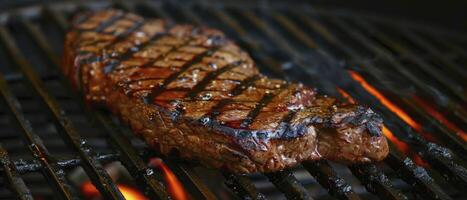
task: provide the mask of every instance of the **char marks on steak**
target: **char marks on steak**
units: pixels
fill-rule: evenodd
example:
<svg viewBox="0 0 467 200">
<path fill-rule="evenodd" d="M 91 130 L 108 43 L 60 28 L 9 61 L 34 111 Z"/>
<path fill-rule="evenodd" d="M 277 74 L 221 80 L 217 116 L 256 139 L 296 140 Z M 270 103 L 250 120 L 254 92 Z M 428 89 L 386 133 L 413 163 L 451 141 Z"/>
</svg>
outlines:
<svg viewBox="0 0 467 200">
<path fill-rule="evenodd" d="M 294 166 L 302 161 L 324 159 L 350 163 L 380 161 L 388 154 L 388 146 L 385 137 L 381 135 L 382 119 L 370 109 L 363 106 L 339 103 L 335 98 L 318 95 L 314 90 L 302 85 L 269 78 L 261 75 L 249 55 L 228 39 L 219 30 L 189 25 L 173 25 L 159 19 L 144 19 L 137 15 L 117 10 L 105 10 L 78 15 L 73 21 L 73 27 L 66 36 L 63 61 L 63 72 L 71 81 L 75 88 L 83 93 L 90 104 L 104 106 L 130 125 L 133 131 L 158 151 L 166 155 L 176 152 L 182 158 L 201 162 L 207 166 L 226 169 L 237 173 L 270 172 Z"/>
</svg>

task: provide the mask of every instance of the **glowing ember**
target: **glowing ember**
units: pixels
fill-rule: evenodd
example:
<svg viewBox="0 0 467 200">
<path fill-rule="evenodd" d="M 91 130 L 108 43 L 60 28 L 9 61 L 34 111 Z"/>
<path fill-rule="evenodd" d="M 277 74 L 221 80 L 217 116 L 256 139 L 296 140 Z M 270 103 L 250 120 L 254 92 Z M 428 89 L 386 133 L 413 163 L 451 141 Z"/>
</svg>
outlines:
<svg viewBox="0 0 467 200">
<path fill-rule="evenodd" d="M 413 97 L 413 98 L 417 104 L 423 108 L 425 110 L 433 117 L 449 129 L 454 132 L 457 136 L 461 138 L 465 141 L 467 141 L 467 133 L 459 128 L 454 124 L 444 117 L 443 114 L 442 114 L 433 107 L 431 106 L 426 102 L 420 98 L 416 96 Z"/>
<path fill-rule="evenodd" d="M 126 200 L 146 200 L 148 199 L 137 190 L 131 187 L 119 184 L 117 186 L 120 191 Z M 88 181 L 81 185 L 81 190 L 86 199 L 103 199 L 100 194 L 100 193 L 90 181 Z"/>
<path fill-rule="evenodd" d="M 148 166 L 155 168 L 155 167 L 160 168 L 164 175 L 164 180 L 165 180 L 168 191 L 173 200 L 188 200 L 190 199 L 185 191 L 184 187 L 167 165 L 164 164 L 161 159 L 156 158 L 152 158 L 149 162 Z"/>
</svg>

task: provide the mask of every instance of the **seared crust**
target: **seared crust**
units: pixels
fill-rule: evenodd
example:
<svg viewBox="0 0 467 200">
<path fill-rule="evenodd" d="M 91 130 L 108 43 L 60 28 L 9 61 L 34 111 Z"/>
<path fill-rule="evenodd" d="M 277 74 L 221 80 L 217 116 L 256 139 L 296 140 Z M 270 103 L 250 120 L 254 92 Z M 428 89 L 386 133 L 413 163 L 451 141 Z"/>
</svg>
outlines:
<svg viewBox="0 0 467 200">
<path fill-rule="evenodd" d="M 177 153 L 182 158 L 199 161 L 207 166 L 226 169 L 236 173 L 271 172 L 293 166 L 304 160 L 328 159 L 350 163 L 380 161 L 388 154 L 387 141 L 381 133 L 382 119 L 370 109 L 361 106 L 343 104 L 332 98 L 318 95 L 315 91 L 302 85 L 265 77 L 260 74 L 251 58 L 218 30 L 188 25 L 170 25 L 161 20 L 146 20 L 136 15 L 116 10 L 108 10 L 92 13 L 86 13 L 75 18 L 73 27 L 66 37 L 63 61 L 63 71 L 77 89 L 83 92 L 87 102 L 93 105 L 103 105 L 117 115 L 150 145 L 163 154 Z"/>
</svg>

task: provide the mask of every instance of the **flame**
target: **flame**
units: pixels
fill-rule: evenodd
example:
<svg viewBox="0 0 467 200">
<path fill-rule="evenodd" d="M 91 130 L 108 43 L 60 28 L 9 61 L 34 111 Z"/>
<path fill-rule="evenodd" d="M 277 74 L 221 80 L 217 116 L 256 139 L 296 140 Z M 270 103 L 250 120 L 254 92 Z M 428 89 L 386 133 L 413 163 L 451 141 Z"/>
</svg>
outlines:
<svg viewBox="0 0 467 200">
<path fill-rule="evenodd" d="M 161 163 L 160 167 L 164 174 L 164 176 L 166 183 L 167 183 L 169 192 L 172 198 L 172 199 L 179 200 L 187 200 L 189 199 L 182 185 L 177 178 L 169 168 L 163 163 Z"/>
<path fill-rule="evenodd" d="M 405 155 L 409 155 L 412 159 L 417 165 L 422 166 L 426 168 L 430 165 L 427 163 L 417 154 L 409 151 L 409 147 L 408 144 L 396 137 L 394 135 L 384 124 L 382 130 L 382 131 L 386 138 L 390 140 L 395 146 L 395 147 Z M 351 96 L 344 90 L 338 87 L 337 88 L 338 92 L 348 101 L 353 104 L 355 104 L 357 100 L 354 100 L 352 96 Z"/>
<path fill-rule="evenodd" d="M 146 200 L 147 198 L 140 193 L 138 191 L 133 188 L 123 185 L 119 185 L 118 187 L 119 189 L 122 193 L 126 200 Z"/>
<path fill-rule="evenodd" d="M 155 158 L 150 158 L 148 166 L 153 168 L 157 167 L 158 168 L 162 171 L 164 175 L 164 179 L 166 183 L 168 191 L 173 200 L 189 200 L 188 194 L 185 191 L 184 187 L 167 165 L 163 163 L 161 159 Z"/>
<path fill-rule="evenodd" d="M 100 196 L 100 194 L 99 192 L 95 187 L 89 180 L 81 185 L 81 190 L 84 195 L 86 198 L 87 199 L 94 199 Z"/>
<path fill-rule="evenodd" d="M 444 115 L 442 114 L 437 110 L 433 107 L 429 105 L 430 104 L 426 102 L 420 98 L 416 96 L 413 96 L 414 101 L 430 114 L 433 117 L 445 126 L 452 131 L 459 137 L 465 141 L 467 141 L 467 133 L 459 128 L 454 124 L 444 117 Z"/>
<path fill-rule="evenodd" d="M 126 200 L 147 200 L 147 198 L 137 190 L 134 188 L 120 184 L 116 185 Z M 81 190 L 84 195 L 87 199 L 103 199 L 100 194 L 100 193 L 90 181 L 87 181 L 81 185 Z"/>
<path fill-rule="evenodd" d="M 397 149 L 402 152 L 406 155 L 409 153 L 409 147 L 406 143 L 394 136 L 394 134 L 385 126 L 384 125 L 382 130 L 384 135 L 393 143 L 394 143 Z"/>
</svg>

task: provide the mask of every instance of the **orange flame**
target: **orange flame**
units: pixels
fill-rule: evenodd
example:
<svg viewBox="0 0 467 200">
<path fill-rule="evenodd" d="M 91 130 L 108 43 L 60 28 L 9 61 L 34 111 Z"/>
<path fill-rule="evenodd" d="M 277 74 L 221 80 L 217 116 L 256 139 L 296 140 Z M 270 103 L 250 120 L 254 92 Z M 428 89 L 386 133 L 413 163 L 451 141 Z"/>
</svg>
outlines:
<svg viewBox="0 0 467 200">
<path fill-rule="evenodd" d="M 394 136 L 394 135 L 384 124 L 382 130 L 382 131 L 386 138 L 387 138 L 394 144 L 397 149 L 406 155 L 410 155 L 414 161 L 417 165 L 425 167 L 429 167 L 429 164 L 427 163 L 417 154 L 409 151 L 409 146 L 405 142 Z M 353 97 L 349 95 L 346 91 L 338 87 L 337 88 L 338 92 L 348 101 L 354 105 L 357 101 L 353 99 Z"/>
<path fill-rule="evenodd" d="M 356 72 L 349 70 L 349 72 L 352 78 L 353 79 L 359 83 L 362 87 L 372 95 L 378 99 L 381 103 L 405 122 L 415 130 L 418 132 L 422 132 L 422 126 L 414 120 L 403 110 L 398 106 L 392 102 L 388 99 L 381 93 L 375 88 L 368 83 L 361 75 Z"/>
<path fill-rule="evenodd" d="M 151 167 L 155 167 L 160 168 L 164 175 L 164 179 L 166 183 L 168 191 L 173 200 L 189 200 L 188 194 L 186 193 L 184 188 L 182 184 L 177 178 L 167 165 L 163 163 L 161 159 L 155 158 L 150 159 L 150 160 L 148 165 Z"/>
<path fill-rule="evenodd" d="M 166 183 L 167 183 L 169 192 L 172 198 L 172 199 L 179 200 L 187 200 L 189 199 L 182 185 L 177 178 L 169 168 L 163 163 L 161 163 L 160 168 L 162 169 Z"/>
<path fill-rule="evenodd" d="M 465 141 L 467 141 L 467 133 L 459 128 L 454 124 L 444 117 L 441 113 L 431 106 L 426 102 L 420 98 L 416 96 L 413 96 L 414 101 L 430 114 L 433 117 L 445 126 L 452 131 L 459 137 Z"/>
<path fill-rule="evenodd" d="M 116 185 L 126 200 L 147 200 L 147 198 L 137 190 L 134 188 L 120 184 Z M 103 199 L 100 194 L 100 193 L 90 181 L 88 181 L 81 185 L 81 190 L 86 198 L 87 199 Z"/>
<path fill-rule="evenodd" d="M 402 152 L 406 155 L 409 153 L 409 148 L 407 144 L 396 137 L 394 135 L 386 126 L 383 126 L 383 130 L 382 128 L 383 133 L 391 142 L 395 144 L 396 148 Z"/>
</svg>

